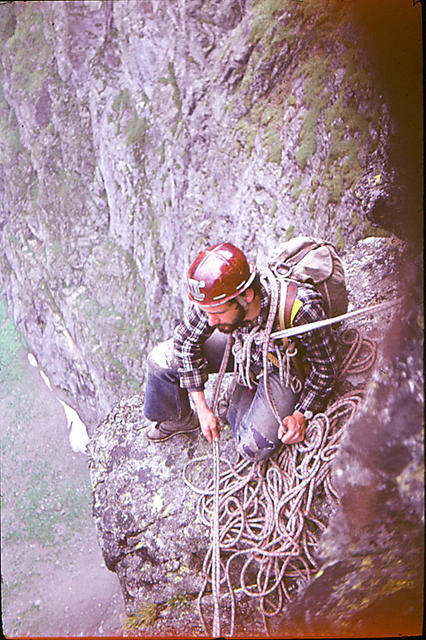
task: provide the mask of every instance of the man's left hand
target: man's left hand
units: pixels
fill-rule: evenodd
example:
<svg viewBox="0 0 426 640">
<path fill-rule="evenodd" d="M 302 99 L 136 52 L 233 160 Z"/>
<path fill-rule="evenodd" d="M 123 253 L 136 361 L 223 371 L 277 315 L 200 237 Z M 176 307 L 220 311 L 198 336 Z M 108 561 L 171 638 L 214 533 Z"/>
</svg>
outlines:
<svg viewBox="0 0 426 640">
<path fill-rule="evenodd" d="M 278 431 L 278 438 L 285 444 L 294 444 L 302 441 L 304 437 L 305 433 L 306 420 L 304 416 L 301 412 L 296 410 L 292 415 L 288 416 L 283 419 L 283 424 L 280 425 Z"/>
</svg>

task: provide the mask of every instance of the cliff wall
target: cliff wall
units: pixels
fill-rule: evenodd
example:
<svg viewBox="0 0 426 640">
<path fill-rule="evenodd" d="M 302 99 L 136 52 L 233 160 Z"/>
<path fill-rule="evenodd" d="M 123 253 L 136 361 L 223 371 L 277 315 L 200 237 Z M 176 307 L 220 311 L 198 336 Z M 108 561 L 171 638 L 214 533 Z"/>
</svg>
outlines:
<svg viewBox="0 0 426 640">
<path fill-rule="evenodd" d="M 304 231 L 334 241 L 341 250 L 367 235 L 382 233 L 371 222 L 417 236 L 408 213 L 418 210 L 418 188 L 405 188 L 402 211 L 400 169 L 417 176 L 410 162 L 418 156 L 418 136 L 411 131 L 419 121 L 417 88 L 410 75 L 418 72 L 413 55 L 399 71 L 392 61 L 391 77 L 399 73 L 397 92 L 387 86 L 380 59 L 366 37 L 379 33 L 384 19 L 365 8 L 365 3 L 332 2 L 263 0 L 111 1 L 81 2 L 15 2 L 1 6 L 1 225 L 3 249 L 0 266 L 4 291 L 18 327 L 56 389 L 92 429 L 118 399 L 140 390 L 146 354 L 157 339 L 169 335 L 186 297 L 183 275 L 199 248 L 227 238 L 245 249 L 253 260 L 262 261 L 278 240 Z M 402 118 L 392 101 L 405 85 L 410 92 Z M 406 38 L 404 22 L 392 21 L 390 5 L 391 39 Z M 402 138 L 408 145 L 395 165 L 392 149 Z"/>
</svg>

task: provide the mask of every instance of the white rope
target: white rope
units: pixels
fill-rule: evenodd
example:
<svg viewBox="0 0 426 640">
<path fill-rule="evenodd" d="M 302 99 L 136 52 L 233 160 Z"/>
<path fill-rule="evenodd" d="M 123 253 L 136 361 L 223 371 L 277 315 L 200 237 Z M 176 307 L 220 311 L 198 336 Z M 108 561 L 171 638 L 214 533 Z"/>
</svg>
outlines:
<svg viewBox="0 0 426 640">
<path fill-rule="evenodd" d="M 220 549 L 219 526 L 219 482 L 220 476 L 219 467 L 220 453 L 218 440 L 214 440 L 212 444 L 213 446 L 213 473 L 214 487 L 213 502 L 212 525 L 212 592 L 214 609 L 213 618 L 213 638 L 220 638 Z"/>
<path fill-rule="evenodd" d="M 272 545 L 262 534 L 263 544 L 249 550 L 236 549 L 231 559 L 248 553 L 249 557 L 243 568 L 241 586 L 245 593 L 262 599 L 262 617 L 273 615 L 264 608 L 268 595 L 277 588 L 270 586 L 272 578 L 272 568 L 269 564 L 265 573 L 259 572 L 257 593 L 251 594 L 245 583 L 244 576 L 247 568 L 252 562 L 255 553 L 263 557 L 277 557 L 277 549 L 271 550 L 277 542 L 299 546 L 298 536 L 303 529 L 303 518 L 300 511 L 302 498 L 306 490 L 308 491 L 307 503 L 303 510 L 305 514 L 309 514 L 316 476 L 325 475 L 323 457 L 317 453 L 310 469 L 304 469 L 302 481 L 295 487 L 283 491 L 282 480 L 271 482 L 279 483 L 268 499 L 273 504 L 278 501 L 278 512 L 287 507 L 287 525 Z M 211 513 L 211 579 L 213 603 L 213 638 L 220 638 L 220 575 L 221 571 L 220 548 L 220 481 L 220 453 L 218 440 L 213 440 L 212 445 L 213 475 L 213 487 L 210 493 L 207 489 L 204 494 L 212 493 L 213 501 Z M 273 398 L 269 390 L 267 377 L 268 369 L 268 354 L 270 341 L 301 334 L 361 314 L 384 309 L 396 305 L 399 301 L 386 302 L 350 312 L 337 317 L 272 333 L 272 328 L 278 305 L 278 291 L 270 278 L 270 284 L 272 300 L 265 331 L 262 336 L 263 348 L 263 359 L 266 395 L 277 420 L 281 421 Z M 245 363 L 250 361 L 251 345 L 256 336 L 254 331 L 245 344 L 240 346 L 240 350 L 234 350 L 234 357 L 239 366 L 241 378 L 246 377 L 250 387 L 249 371 L 243 371 Z M 219 372 L 213 396 L 212 411 L 216 412 L 222 380 L 226 370 L 232 343 L 232 336 L 229 335 Z M 229 559 L 225 571 L 225 577 L 231 597 L 231 636 L 233 633 L 235 603 L 229 575 Z M 291 553 L 280 569 L 278 563 L 273 572 L 276 579 L 273 585 L 281 585 L 283 576 L 292 555 Z M 278 603 L 272 607 L 274 614 L 282 608 L 282 592 L 278 590 Z M 327 415 L 319 414 L 316 419 L 323 418 L 326 424 L 321 441 L 329 429 L 329 421 Z M 200 616 L 207 631 L 201 608 L 201 599 L 204 591 L 204 587 L 198 598 Z M 297 474 L 295 460 L 291 460 L 288 453 L 290 466 L 294 466 L 293 479 Z M 311 560 L 306 539 L 303 544 L 308 561 Z M 225 523 L 223 548 L 229 547 L 225 540 L 228 528 Z M 305 561 L 298 556 L 305 568 L 308 577 L 310 571 Z M 279 532 L 282 526 L 277 519 L 276 525 Z M 286 598 L 289 597 L 284 585 L 282 589 Z M 279 360 L 281 378 L 283 362 Z M 308 466 L 306 457 L 301 467 Z M 209 556 L 207 552 L 205 563 Z"/>
<path fill-rule="evenodd" d="M 212 565 L 211 569 L 212 591 L 214 609 L 213 620 L 213 637 L 220 638 L 220 544 L 219 521 L 219 503 L 220 455 L 219 440 L 214 439 L 212 443 L 213 471 L 214 492 L 213 493 L 212 531 Z M 221 385 L 227 366 L 231 350 L 232 340 L 232 336 L 229 334 L 219 371 L 213 396 L 212 411 L 216 414 Z"/>
<path fill-rule="evenodd" d="M 212 531 L 212 538 L 219 535 L 220 521 L 220 546 L 227 554 L 227 560 L 221 566 L 218 548 L 209 548 L 203 566 L 205 576 L 210 564 L 212 589 L 214 602 L 213 638 L 220 638 L 219 599 L 220 572 L 222 570 L 230 599 L 231 613 L 229 637 L 233 637 L 235 621 L 235 591 L 241 591 L 247 598 L 256 600 L 267 633 L 267 620 L 279 614 L 285 603 L 289 601 L 298 579 L 303 584 L 308 582 L 312 574 L 318 567 L 313 551 L 318 541 L 318 529 L 323 530 L 326 524 L 311 512 L 314 495 L 323 487 L 330 501 L 337 497 L 330 481 L 330 466 L 337 449 L 343 430 L 342 419 L 352 416 L 357 407 L 360 396 L 356 394 L 335 402 L 324 414 L 318 414 L 309 422 L 304 442 L 290 447 L 283 447 L 276 457 L 260 464 L 241 459 L 234 468 L 228 463 L 229 469 L 213 480 L 220 483 L 220 491 L 212 491 L 213 478 L 206 490 L 198 489 L 200 496 L 198 510 L 201 520 Z M 201 601 L 208 581 L 208 577 L 199 595 L 198 604 L 200 616 L 207 634 L 207 627 L 201 607 Z M 186 465 L 198 469 L 193 459 Z M 218 498 L 218 514 L 214 502 Z M 219 463 L 214 467 L 219 473 Z M 257 575 L 253 582 L 253 571 Z"/>
</svg>

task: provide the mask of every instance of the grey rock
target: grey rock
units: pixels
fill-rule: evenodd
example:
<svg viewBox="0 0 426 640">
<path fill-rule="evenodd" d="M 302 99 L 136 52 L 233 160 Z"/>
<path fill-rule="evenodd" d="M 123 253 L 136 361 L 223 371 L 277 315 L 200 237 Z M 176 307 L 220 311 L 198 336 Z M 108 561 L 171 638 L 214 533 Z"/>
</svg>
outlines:
<svg viewBox="0 0 426 640">
<path fill-rule="evenodd" d="M 188 480 L 202 490 L 206 488 L 211 477 L 212 463 L 210 447 L 199 432 L 176 436 L 162 443 L 153 443 L 146 438 L 145 430 L 150 424 L 143 415 L 143 397 L 137 395 L 119 402 L 107 418 L 98 425 L 88 446 L 88 451 L 94 497 L 93 512 L 98 532 L 98 536 L 107 568 L 116 572 L 119 577 L 128 610 L 134 611 L 146 602 L 162 603 L 181 594 L 195 597 L 203 585 L 202 565 L 209 542 L 209 530 L 196 518 L 198 495 L 185 484 L 183 477 L 184 471 Z M 237 458 L 228 427 L 221 435 L 221 454 L 235 463 Z"/>
</svg>

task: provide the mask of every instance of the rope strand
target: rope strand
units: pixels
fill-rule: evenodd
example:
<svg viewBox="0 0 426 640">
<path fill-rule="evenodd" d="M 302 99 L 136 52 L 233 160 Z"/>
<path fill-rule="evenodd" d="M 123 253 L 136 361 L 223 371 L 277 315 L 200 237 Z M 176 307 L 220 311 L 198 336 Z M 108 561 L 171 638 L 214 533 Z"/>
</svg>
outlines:
<svg viewBox="0 0 426 640">
<path fill-rule="evenodd" d="M 198 610 L 205 632 L 208 633 L 201 602 L 210 581 L 213 597 L 213 637 L 220 637 L 220 586 L 225 585 L 230 597 L 230 637 L 234 632 L 236 609 L 235 590 L 240 591 L 249 601 L 254 598 L 260 609 L 265 632 L 268 633 L 268 620 L 279 614 L 294 592 L 309 581 L 312 573 L 316 571 L 315 547 L 328 519 L 325 515 L 338 504 L 339 497 L 331 482 L 330 468 L 337 451 L 346 423 L 354 416 L 364 391 L 358 389 L 336 399 L 324 413 L 318 414 L 308 423 L 304 441 L 295 445 L 283 446 L 268 460 L 256 463 L 241 458 L 234 467 L 227 459 L 219 460 L 219 442 L 213 442 L 213 478 L 203 490 L 189 477 L 202 458 L 189 460 L 184 470 L 184 480 L 191 489 L 199 494 L 198 513 L 202 522 L 211 529 L 211 542 L 203 563 L 204 583 L 198 598 Z M 351 329 L 341 335 L 342 345 L 349 349 L 341 365 L 341 374 L 366 372 L 375 360 L 375 345 L 371 340 L 361 339 L 357 330 Z M 226 369 L 224 357 L 214 393 L 214 407 L 218 402 L 220 383 Z M 220 550 L 227 558 L 221 562 Z M 230 339 L 225 350 L 230 351 Z"/>
</svg>

